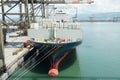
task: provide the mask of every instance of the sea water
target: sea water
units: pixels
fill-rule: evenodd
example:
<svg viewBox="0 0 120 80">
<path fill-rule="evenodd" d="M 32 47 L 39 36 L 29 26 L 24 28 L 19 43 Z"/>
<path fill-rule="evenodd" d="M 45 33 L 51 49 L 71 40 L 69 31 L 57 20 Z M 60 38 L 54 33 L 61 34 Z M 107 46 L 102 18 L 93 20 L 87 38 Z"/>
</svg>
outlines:
<svg viewBox="0 0 120 80">
<path fill-rule="evenodd" d="M 47 75 L 47 72 L 49 68 L 48 65 L 44 64 L 44 62 L 36 66 L 34 69 L 30 70 L 25 67 L 20 68 L 16 70 L 12 76 L 10 76 L 9 80 L 120 80 L 120 23 L 105 22 L 99 23 L 101 22 L 94 22 L 90 23 L 84 22 L 85 23 L 81 23 L 80 27 L 81 27 L 83 34 L 83 39 L 82 44 L 77 47 L 75 52 L 63 63 L 65 64 L 60 65 L 59 72 L 60 70 L 59 76 L 55 78 L 52 78 Z M 25 73 L 23 72 L 24 70 L 25 72 Z"/>
</svg>

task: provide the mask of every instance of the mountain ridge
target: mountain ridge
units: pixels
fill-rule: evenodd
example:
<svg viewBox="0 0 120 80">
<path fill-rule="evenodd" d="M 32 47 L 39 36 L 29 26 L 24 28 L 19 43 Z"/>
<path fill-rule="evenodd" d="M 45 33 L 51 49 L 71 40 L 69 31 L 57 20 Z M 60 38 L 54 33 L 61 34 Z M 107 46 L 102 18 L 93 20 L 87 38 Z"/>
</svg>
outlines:
<svg viewBox="0 0 120 80">
<path fill-rule="evenodd" d="M 92 19 L 97 20 L 113 20 L 114 18 L 118 18 L 120 21 L 120 12 L 108 12 L 104 13 L 81 13 L 77 14 L 77 18 L 75 19 L 80 20 L 88 20 Z M 12 17 L 10 17 L 14 20 L 18 20 L 19 16 L 14 17 L 16 16 Z M 0 20 L 2 20 L 2 16 L 0 14 Z M 71 16 L 74 17 L 75 17 L 75 15 Z"/>
<path fill-rule="evenodd" d="M 99 20 L 111 20 L 115 18 L 120 18 L 120 12 L 109 12 L 105 13 L 91 13 L 81 14 L 81 13 L 77 15 L 77 19 L 80 20 L 88 20 L 92 19 Z"/>
</svg>

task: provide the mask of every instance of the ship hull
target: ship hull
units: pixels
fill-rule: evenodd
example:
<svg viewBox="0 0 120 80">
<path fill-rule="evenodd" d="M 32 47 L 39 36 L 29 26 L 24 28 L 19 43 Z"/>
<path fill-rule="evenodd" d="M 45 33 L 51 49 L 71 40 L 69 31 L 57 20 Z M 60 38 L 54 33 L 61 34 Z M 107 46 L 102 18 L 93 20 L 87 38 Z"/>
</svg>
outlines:
<svg viewBox="0 0 120 80">
<path fill-rule="evenodd" d="M 73 42 L 61 43 L 46 43 L 38 42 L 34 42 L 35 46 L 37 49 L 43 51 L 40 53 L 43 53 L 43 55 L 39 57 L 43 57 L 43 56 L 47 58 L 48 58 L 49 61 L 51 66 L 50 65 L 50 70 L 48 72 L 49 77 L 50 76 L 57 77 L 59 74 L 58 67 L 61 61 L 68 55 L 69 55 L 69 51 L 74 48 L 76 48 L 77 45 L 78 47 L 79 43 L 80 45 L 82 41 L 77 41 Z"/>
</svg>

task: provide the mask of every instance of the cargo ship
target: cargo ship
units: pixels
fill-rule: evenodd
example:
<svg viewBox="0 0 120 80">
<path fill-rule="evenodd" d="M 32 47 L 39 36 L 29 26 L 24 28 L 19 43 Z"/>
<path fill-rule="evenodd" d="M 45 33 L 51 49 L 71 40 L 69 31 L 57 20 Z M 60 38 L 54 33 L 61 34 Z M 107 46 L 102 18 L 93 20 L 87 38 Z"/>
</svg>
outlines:
<svg viewBox="0 0 120 80">
<path fill-rule="evenodd" d="M 40 50 L 44 51 L 44 55 L 42 56 L 40 57 L 44 57 L 43 56 L 49 58 L 50 66 L 50 68 L 48 72 L 48 75 L 53 77 L 57 77 L 59 74 L 59 72 L 58 67 L 61 61 L 65 58 L 66 58 L 66 56 L 70 54 L 69 52 L 70 50 L 75 48 L 82 43 L 82 29 L 81 31 L 79 22 L 77 22 L 73 21 L 67 13 L 61 10 L 57 10 L 48 18 L 43 18 L 35 23 L 31 23 L 31 26 L 29 30 L 28 28 L 28 35 L 30 38 L 30 42 L 34 44 L 35 47 L 37 47 L 37 49 L 42 49 Z"/>
</svg>

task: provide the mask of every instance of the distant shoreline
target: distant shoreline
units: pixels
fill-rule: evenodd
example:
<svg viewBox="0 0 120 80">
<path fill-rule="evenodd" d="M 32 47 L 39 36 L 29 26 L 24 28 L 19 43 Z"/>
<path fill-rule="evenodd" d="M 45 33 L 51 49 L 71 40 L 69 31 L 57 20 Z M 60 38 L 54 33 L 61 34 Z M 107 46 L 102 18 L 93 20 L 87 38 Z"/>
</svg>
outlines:
<svg viewBox="0 0 120 80">
<path fill-rule="evenodd" d="M 76 22 L 120 22 L 120 20 L 79 20 Z"/>
</svg>

